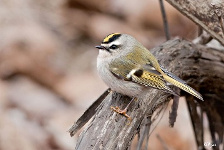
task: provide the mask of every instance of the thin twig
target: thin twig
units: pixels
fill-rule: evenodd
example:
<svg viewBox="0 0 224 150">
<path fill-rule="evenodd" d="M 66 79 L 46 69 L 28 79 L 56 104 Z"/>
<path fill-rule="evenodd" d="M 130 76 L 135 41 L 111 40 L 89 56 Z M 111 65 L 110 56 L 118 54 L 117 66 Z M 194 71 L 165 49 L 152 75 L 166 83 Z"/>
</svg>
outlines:
<svg viewBox="0 0 224 150">
<path fill-rule="evenodd" d="M 169 123 L 170 127 L 173 127 L 175 122 L 176 122 L 177 112 L 178 107 L 179 103 L 179 96 L 174 96 L 173 101 L 172 107 L 171 108 L 171 112 L 169 114 Z M 179 94 L 180 93 L 180 89 L 177 89 L 176 87 L 175 91 Z"/>
<path fill-rule="evenodd" d="M 137 146 L 136 150 L 141 150 L 142 148 L 143 143 L 146 137 L 146 139 L 145 150 L 149 149 L 148 148 L 149 137 L 160 121 L 163 116 L 166 109 L 168 105 L 169 99 L 169 97 L 166 101 L 162 100 L 164 101 L 158 105 L 155 105 L 153 110 L 152 108 L 152 112 L 149 113 L 145 119 L 144 118 L 143 124 L 140 130 L 139 137 L 138 145 Z M 151 132 L 150 132 L 152 124 L 153 123 L 155 124 L 154 129 L 153 127 Z M 156 119 L 160 116 L 162 116 L 158 119 Z M 155 123 L 156 120 L 158 120 L 159 121 Z M 162 115 L 160 115 L 161 113 L 163 111 Z"/>
<path fill-rule="evenodd" d="M 160 8 L 161 10 L 164 27 L 164 30 L 166 38 L 166 40 L 170 40 L 170 36 L 169 29 L 167 21 L 167 18 L 164 5 L 163 2 L 163 0 L 159 0 L 160 4 Z"/>
<path fill-rule="evenodd" d="M 172 127 L 173 127 L 175 122 L 176 122 L 177 112 L 178 107 L 179 103 L 179 97 L 178 96 L 174 96 L 173 101 L 172 107 L 171 108 L 171 112 L 169 114 L 169 126 Z"/>
<path fill-rule="evenodd" d="M 154 126 L 149 134 L 150 136 L 155 129 L 161 120 L 164 115 L 166 110 L 168 106 L 168 102 L 170 101 L 170 97 L 169 100 L 166 101 L 161 107 L 160 109 L 158 106 L 158 111 L 157 111 L 155 116 L 151 119 L 152 120 L 150 121 L 155 124 L 155 128 Z M 160 118 L 158 119 L 156 118 L 158 118 L 161 112 L 162 112 L 162 114 Z M 156 120 L 158 120 L 157 123 L 154 123 Z"/>
<path fill-rule="evenodd" d="M 149 123 L 150 125 L 147 131 L 146 132 L 148 133 L 146 139 L 145 150 L 148 150 L 148 146 L 149 138 L 150 134 L 149 133 L 151 125 L 152 122 L 150 121 Z"/>
<path fill-rule="evenodd" d="M 152 122 L 153 124 L 157 118 L 158 118 L 162 111 L 162 114 L 158 121 L 158 122 L 152 130 L 150 133 L 149 130 L 150 132 L 150 128 L 148 129 L 147 134 L 148 132 L 146 139 L 145 150 L 148 150 L 148 147 L 149 143 L 148 145 L 150 134 L 151 136 L 152 131 L 153 131 L 161 120 L 164 115 L 165 112 L 168 105 L 168 101 L 162 105 L 160 109 L 159 107 L 159 111 L 158 111 L 153 119 L 151 117 L 151 122 L 149 122 L 151 125 L 150 126 L 151 128 Z"/>
<path fill-rule="evenodd" d="M 197 108 L 196 104 L 197 105 L 194 101 L 194 98 L 192 96 L 188 96 L 186 97 L 187 101 L 186 99 L 188 109 L 190 116 L 190 117 L 192 124 L 195 136 L 196 143 L 198 147 L 198 149 L 200 149 L 205 150 L 203 136 L 204 135 L 203 128 L 203 123 L 201 119 L 202 117 L 201 115 L 203 114 L 198 114 L 196 108 L 197 110 Z"/>
<path fill-rule="evenodd" d="M 148 141 L 149 143 L 149 138 L 151 134 L 157 126 L 161 120 L 164 115 L 165 112 L 167 108 L 169 100 L 167 100 L 167 101 L 163 103 L 160 107 L 161 108 L 157 107 L 157 112 L 153 112 L 156 114 L 152 116 L 154 117 L 151 116 L 153 115 L 150 115 L 150 121 L 149 119 L 147 123 L 149 127 L 148 128 L 147 127 L 145 131 L 147 134 L 146 139 L 145 150 L 149 149 L 148 148 L 148 144 L 149 146 Z M 152 126 L 154 122 L 155 126 L 153 128 Z M 157 122 L 154 121 L 158 120 L 157 121 Z M 151 133 L 150 131 L 151 128 Z"/>
<path fill-rule="evenodd" d="M 147 134 L 148 135 L 149 135 L 149 131 L 151 126 L 151 116 L 149 116 L 145 118 L 143 127 L 142 127 L 140 131 L 138 144 L 136 150 L 141 150 L 142 145 Z"/>
<path fill-rule="evenodd" d="M 158 139 L 161 143 L 164 149 L 165 150 L 169 150 L 169 147 L 168 146 L 162 138 L 157 134 L 158 135 L 156 135 Z"/>
</svg>

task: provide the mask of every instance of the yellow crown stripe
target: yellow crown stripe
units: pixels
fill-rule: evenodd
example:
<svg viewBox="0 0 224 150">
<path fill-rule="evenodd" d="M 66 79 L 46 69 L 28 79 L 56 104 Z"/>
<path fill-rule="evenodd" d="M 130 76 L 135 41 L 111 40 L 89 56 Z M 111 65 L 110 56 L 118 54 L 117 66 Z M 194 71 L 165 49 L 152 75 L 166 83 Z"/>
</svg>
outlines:
<svg viewBox="0 0 224 150">
<path fill-rule="evenodd" d="M 110 39 L 111 38 L 116 35 L 119 35 L 121 33 L 113 33 L 104 38 L 103 42 L 108 42 Z"/>
</svg>

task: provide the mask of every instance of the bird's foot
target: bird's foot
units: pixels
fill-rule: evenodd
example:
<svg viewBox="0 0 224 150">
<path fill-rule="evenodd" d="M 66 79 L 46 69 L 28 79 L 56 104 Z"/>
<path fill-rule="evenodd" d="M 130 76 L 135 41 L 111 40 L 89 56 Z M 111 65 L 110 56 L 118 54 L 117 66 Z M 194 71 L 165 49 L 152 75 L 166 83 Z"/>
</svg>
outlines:
<svg viewBox="0 0 224 150">
<path fill-rule="evenodd" d="M 130 122 L 132 120 L 130 116 L 126 113 L 127 111 L 127 109 L 126 108 L 122 110 L 117 106 L 115 107 L 111 107 L 112 110 L 122 115 L 124 115 Z"/>
</svg>

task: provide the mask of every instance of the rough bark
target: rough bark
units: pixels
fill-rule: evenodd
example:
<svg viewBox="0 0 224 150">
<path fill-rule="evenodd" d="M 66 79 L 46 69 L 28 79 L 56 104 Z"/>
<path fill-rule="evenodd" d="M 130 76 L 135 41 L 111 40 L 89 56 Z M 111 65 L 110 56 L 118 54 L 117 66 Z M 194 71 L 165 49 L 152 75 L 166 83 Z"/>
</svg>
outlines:
<svg viewBox="0 0 224 150">
<path fill-rule="evenodd" d="M 153 49 L 152 52 L 159 60 L 160 64 L 187 82 L 191 86 L 202 94 L 205 101 L 198 100 L 184 92 L 180 95 L 186 95 L 188 100 L 196 107 L 200 107 L 203 113 L 207 115 L 209 121 L 212 137 L 215 132 L 217 132 L 218 136 L 213 138 L 214 142 L 222 142 L 223 131 L 224 127 L 224 82 L 224 53 L 221 51 L 217 51 L 200 45 L 196 45 L 184 40 L 177 39 L 175 40 L 171 40 Z M 122 150 L 129 149 L 131 142 L 135 135 L 139 133 L 141 128 L 146 124 L 145 120 L 151 116 L 153 111 L 160 105 L 162 105 L 170 99 L 171 95 L 155 89 L 150 89 L 149 93 L 142 98 L 132 104 L 127 113 L 131 116 L 133 120 L 130 124 L 125 117 L 114 112 L 109 108 L 112 106 L 118 106 L 123 109 L 129 102 L 130 98 L 121 95 L 116 93 L 107 96 L 99 107 L 94 117 L 89 125 L 84 130 L 81 134 L 77 143 L 76 149 L 81 150 L 85 149 L 86 150 L 91 149 L 95 150 L 102 149 L 117 149 Z M 202 132 L 197 139 L 198 147 L 203 148 L 203 129 L 200 129 L 202 120 L 199 116 L 198 112 L 194 112 L 195 116 L 191 115 L 193 121 L 198 119 L 199 127 L 196 123 L 197 128 L 194 128 L 195 134 Z M 193 106 L 189 105 L 190 109 Z"/>
<path fill-rule="evenodd" d="M 212 37 L 216 39 L 223 45 L 224 45 L 224 19 L 224 0 L 208 1 L 200 0 L 194 1 L 196 0 L 165 0 L 169 3 L 174 7 L 180 12 L 187 17 L 197 24 L 209 33 Z"/>
</svg>

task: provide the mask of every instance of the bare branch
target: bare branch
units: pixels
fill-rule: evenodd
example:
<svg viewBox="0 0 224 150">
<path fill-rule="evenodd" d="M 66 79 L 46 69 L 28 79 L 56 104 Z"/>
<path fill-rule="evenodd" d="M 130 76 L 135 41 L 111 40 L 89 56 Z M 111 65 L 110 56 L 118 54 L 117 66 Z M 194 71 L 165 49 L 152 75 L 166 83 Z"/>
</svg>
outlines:
<svg viewBox="0 0 224 150">
<path fill-rule="evenodd" d="M 163 21 L 165 36 L 166 36 L 166 40 L 170 40 L 170 36 L 169 29 L 168 25 L 167 18 L 164 5 L 163 2 L 163 0 L 159 0 L 160 4 L 160 7 Z"/>
<path fill-rule="evenodd" d="M 164 149 L 165 150 L 169 150 L 169 147 L 168 146 L 162 138 L 157 134 L 157 137 L 158 139 L 161 143 Z"/>
<path fill-rule="evenodd" d="M 171 108 L 171 112 L 169 114 L 169 123 L 170 127 L 173 127 L 175 122 L 176 122 L 177 113 L 179 102 L 179 98 L 181 97 L 177 96 L 174 96 L 173 101 L 172 107 Z M 179 94 L 180 92 L 181 91 L 177 88 L 175 88 L 175 92 Z"/>
</svg>

